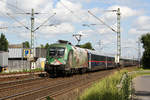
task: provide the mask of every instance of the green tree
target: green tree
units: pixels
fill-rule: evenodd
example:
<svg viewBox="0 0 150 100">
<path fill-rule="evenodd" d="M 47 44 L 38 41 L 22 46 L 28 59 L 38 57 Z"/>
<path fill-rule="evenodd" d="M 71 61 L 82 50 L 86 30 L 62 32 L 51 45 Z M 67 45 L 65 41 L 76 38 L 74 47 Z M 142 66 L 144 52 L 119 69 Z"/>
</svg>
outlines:
<svg viewBox="0 0 150 100">
<path fill-rule="evenodd" d="M 90 42 L 88 42 L 82 45 L 79 46 L 82 48 L 84 48 L 94 50 Z"/>
<path fill-rule="evenodd" d="M 150 62 L 149 64 L 150 60 L 150 33 L 146 33 L 148 34 L 142 35 L 141 40 L 142 44 L 143 42 L 143 47 L 145 51 L 144 52 L 142 58 L 142 62 L 143 68 L 150 68 Z"/>
<path fill-rule="evenodd" d="M 8 42 L 4 34 L 2 33 L 0 37 L 0 51 L 8 51 Z"/>
<path fill-rule="evenodd" d="M 43 44 L 40 45 L 41 48 L 45 48 Z"/>
<path fill-rule="evenodd" d="M 47 49 L 49 46 L 48 42 L 47 44 L 46 42 L 45 48 Z"/>
<path fill-rule="evenodd" d="M 23 44 L 23 48 L 30 48 L 30 45 L 28 41 L 26 41 L 21 44 Z"/>
</svg>

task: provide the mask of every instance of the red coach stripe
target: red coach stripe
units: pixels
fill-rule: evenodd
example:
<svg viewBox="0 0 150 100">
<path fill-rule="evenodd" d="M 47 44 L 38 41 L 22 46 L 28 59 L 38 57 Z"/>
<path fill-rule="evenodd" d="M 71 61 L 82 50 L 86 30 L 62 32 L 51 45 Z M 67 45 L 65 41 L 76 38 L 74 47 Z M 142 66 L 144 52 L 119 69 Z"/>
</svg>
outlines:
<svg viewBox="0 0 150 100">
<path fill-rule="evenodd" d="M 105 62 L 109 63 L 112 63 L 112 61 L 98 61 L 92 60 L 88 62 L 102 62 L 107 63 Z"/>
</svg>

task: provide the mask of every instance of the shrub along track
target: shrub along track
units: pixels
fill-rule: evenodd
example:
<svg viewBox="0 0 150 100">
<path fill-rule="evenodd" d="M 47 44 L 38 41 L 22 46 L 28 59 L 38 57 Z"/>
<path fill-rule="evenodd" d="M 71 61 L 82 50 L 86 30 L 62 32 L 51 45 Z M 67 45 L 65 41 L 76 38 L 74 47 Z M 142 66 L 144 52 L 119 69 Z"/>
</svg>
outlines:
<svg viewBox="0 0 150 100">
<path fill-rule="evenodd" d="M 21 85 L 11 86 L 6 88 L 2 90 L 0 90 L 0 99 L 10 99 L 11 97 L 11 100 L 15 99 L 16 100 L 30 100 L 41 99 L 45 99 L 45 97 L 49 96 L 53 98 L 54 98 L 63 94 L 76 88 L 84 86 L 95 81 L 103 78 L 104 77 L 109 75 L 113 72 L 117 70 L 118 69 L 114 69 L 110 70 L 106 70 L 92 73 L 88 73 L 81 75 L 75 75 L 72 77 L 58 78 L 54 79 L 48 78 L 42 80 L 31 82 L 25 83 L 19 84 Z"/>
</svg>

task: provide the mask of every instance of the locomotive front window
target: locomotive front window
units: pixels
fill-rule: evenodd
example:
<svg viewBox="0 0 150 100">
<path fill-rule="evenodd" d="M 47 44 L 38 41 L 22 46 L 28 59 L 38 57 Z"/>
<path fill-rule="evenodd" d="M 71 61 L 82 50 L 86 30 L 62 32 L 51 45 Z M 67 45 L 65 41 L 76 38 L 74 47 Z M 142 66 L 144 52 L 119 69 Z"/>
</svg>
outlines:
<svg viewBox="0 0 150 100">
<path fill-rule="evenodd" d="M 64 54 L 65 48 L 55 47 L 54 47 L 50 48 L 50 50 L 49 55 L 52 56 L 63 56 Z"/>
<path fill-rule="evenodd" d="M 49 55 L 51 56 L 55 56 L 56 54 L 56 48 L 50 48 L 50 52 Z"/>
<path fill-rule="evenodd" d="M 58 48 L 57 51 L 57 55 L 59 56 L 63 56 L 64 54 L 65 49 L 63 48 Z"/>
</svg>

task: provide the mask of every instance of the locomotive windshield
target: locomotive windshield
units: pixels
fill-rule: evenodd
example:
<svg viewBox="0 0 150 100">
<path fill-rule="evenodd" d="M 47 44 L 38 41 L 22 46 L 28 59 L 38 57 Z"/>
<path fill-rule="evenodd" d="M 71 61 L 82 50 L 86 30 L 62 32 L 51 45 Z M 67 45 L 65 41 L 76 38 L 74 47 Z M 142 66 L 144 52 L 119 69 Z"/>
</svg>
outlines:
<svg viewBox="0 0 150 100">
<path fill-rule="evenodd" d="M 50 47 L 49 56 L 63 56 L 64 54 L 65 48 L 57 47 L 52 47 L 51 49 Z"/>
</svg>

